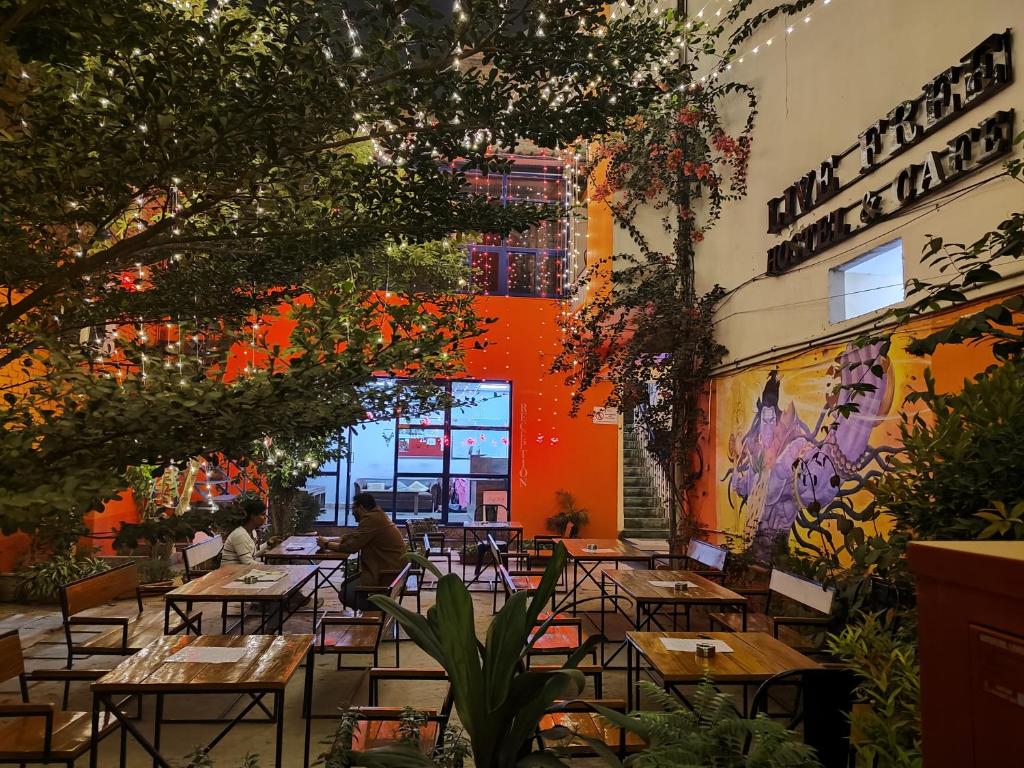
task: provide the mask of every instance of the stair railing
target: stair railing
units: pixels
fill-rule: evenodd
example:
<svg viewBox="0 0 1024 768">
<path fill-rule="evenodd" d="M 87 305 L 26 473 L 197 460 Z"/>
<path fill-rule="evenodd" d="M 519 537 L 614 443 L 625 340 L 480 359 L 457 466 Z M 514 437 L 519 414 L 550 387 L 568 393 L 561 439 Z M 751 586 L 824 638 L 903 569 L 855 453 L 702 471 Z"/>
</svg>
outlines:
<svg viewBox="0 0 1024 768">
<path fill-rule="evenodd" d="M 654 489 L 658 507 L 667 526 L 671 518 L 672 490 L 671 482 L 668 474 L 657 458 L 652 448 L 650 436 L 643 426 L 643 415 L 647 404 L 640 404 L 634 410 L 631 430 L 636 442 L 641 460 L 641 468 L 650 486 Z M 653 382 L 648 385 L 651 390 L 651 397 L 656 397 L 656 386 Z"/>
</svg>

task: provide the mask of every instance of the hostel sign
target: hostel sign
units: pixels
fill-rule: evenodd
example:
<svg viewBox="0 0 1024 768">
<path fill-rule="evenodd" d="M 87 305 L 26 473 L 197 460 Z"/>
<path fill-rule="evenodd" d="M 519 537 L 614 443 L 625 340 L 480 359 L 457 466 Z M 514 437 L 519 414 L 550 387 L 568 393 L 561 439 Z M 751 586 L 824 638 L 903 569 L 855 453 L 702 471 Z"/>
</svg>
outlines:
<svg viewBox="0 0 1024 768">
<path fill-rule="evenodd" d="M 831 156 L 768 202 L 768 233 L 777 235 L 899 155 L 919 145 L 927 137 L 1005 88 L 1012 81 L 1011 32 L 991 35 L 952 66 L 930 79 L 917 97 L 898 103 L 886 116 L 875 121 L 860 133 L 857 142 L 842 152 Z M 768 251 L 767 273 L 776 276 L 864 230 L 895 215 L 929 195 L 1007 154 L 1012 149 L 1014 110 L 996 112 L 948 141 L 943 149 L 930 152 L 903 167 L 888 183 L 867 191 L 858 202 L 831 211 L 808 224 Z"/>
</svg>

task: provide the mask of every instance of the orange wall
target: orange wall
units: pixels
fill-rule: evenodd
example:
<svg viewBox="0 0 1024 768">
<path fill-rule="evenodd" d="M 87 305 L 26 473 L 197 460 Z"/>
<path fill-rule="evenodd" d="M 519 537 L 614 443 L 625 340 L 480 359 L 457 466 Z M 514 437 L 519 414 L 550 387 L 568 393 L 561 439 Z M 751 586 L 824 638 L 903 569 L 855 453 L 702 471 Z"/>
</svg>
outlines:
<svg viewBox="0 0 1024 768">
<path fill-rule="evenodd" d="M 593 424 L 591 410 L 602 403 L 604 391 L 588 398 L 577 418 L 569 418 L 570 392 L 560 377 L 547 373 L 559 344 L 558 318 L 564 306 L 557 300 L 526 298 L 482 297 L 476 300 L 478 315 L 497 319 L 486 330 L 487 349 L 468 351 L 465 372 L 469 378 L 511 380 L 513 388 L 513 406 L 510 472 L 510 506 L 513 519 L 524 525 L 526 537 L 545 531 L 544 520 L 556 511 L 554 492 L 563 489 L 574 495 L 577 505 L 590 511 L 590 523 L 582 533 L 596 537 L 614 537 L 617 533 L 618 465 L 618 427 Z M 138 512 L 129 493 L 123 500 L 111 500 L 101 511 L 87 514 L 84 521 L 92 533 L 107 537 L 122 521 L 136 521 Z M 20 534 L 13 537 L 0 537 L 0 572 L 11 570 L 27 551 L 27 537 Z M 82 541 L 99 548 L 102 554 L 112 554 L 109 537 Z M 290 323 L 279 319 L 269 331 L 274 336 L 286 334 Z"/>
<path fill-rule="evenodd" d="M 487 348 L 467 352 L 466 375 L 471 378 L 512 380 L 512 433 L 510 477 L 510 508 L 513 519 L 524 525 L 526 537 L 544 531 L 544 519 L 556 511 L 554 492 L 563 489 L 574 495 L 577 505 L 590 511 L 590 522 L 582 534 L 593 537 L 613 537 L 617 536 L 618 478 L 618 426 L 593 424 L 591 409 L 602 404 L 604 391 L 588 398 L 576 419 L 568 415 L 571 394 L 560 376 L 547 373 L 559 344 L 558 318 L 564 306 L 560 301 L 534 298 L 481 297 L 476 300 L 478 315 L 497 319 L 486 332 Z"/>
</svg>

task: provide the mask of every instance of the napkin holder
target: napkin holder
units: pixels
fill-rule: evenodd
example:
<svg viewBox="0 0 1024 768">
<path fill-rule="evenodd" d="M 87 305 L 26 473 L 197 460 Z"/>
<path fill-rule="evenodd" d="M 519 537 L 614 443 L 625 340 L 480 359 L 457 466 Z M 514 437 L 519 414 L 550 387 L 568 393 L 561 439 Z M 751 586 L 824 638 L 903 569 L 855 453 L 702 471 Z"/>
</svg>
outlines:
<svg viewBox="0 0 1024 768">
<path fill-rule="evenodd" d="M 695 652 L 697 657 L 706 659 L 714 657 L 717 649 L 713 643 L 698 641 L 695 645 Z"/>
</svg>

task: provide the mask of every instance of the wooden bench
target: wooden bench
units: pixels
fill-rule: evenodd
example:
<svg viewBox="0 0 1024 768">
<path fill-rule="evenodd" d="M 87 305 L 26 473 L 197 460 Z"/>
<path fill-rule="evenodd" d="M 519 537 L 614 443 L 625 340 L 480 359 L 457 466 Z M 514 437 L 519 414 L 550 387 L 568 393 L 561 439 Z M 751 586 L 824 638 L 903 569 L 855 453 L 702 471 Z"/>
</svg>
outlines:
<svg viewBox="0 0 1024 768">
<path fill-rule="evenodd" d="M 74 656 L 109 655 L 131 655 L 164 634 L 162 611 L 144 612 L 142 597 L 146 590 L 140 586 L 136 564 L 132 562 L 104 572 L 88 576 L 60 587 L 60 601 L 67 648 L 67 668 L 73 667 Z M 170 635 L 185 630 L 201 634 L 201 614 L 189 614 L 186 619 L 169 630 Z M 76 638 L 75 634 L 85 632 L 85 639 Z M 130 599 L 134 603 L 125 605 Z"/>
<path fill-rule="evenodd" d="M 0 763 L 63 763 L 69 767 L 89 750 L 93 736 L 91 713 L 87 712 L 56 709 L 52 703 L 30 703 L 28 683 L 34 681 L 49 681 L 69 683 L 73 681 L 91 682 L 106 674 L 106 670 L 48 670 L 26 671 L 18 630 L 13 630 L 0 635 L 0 684 L 18 678 L 22 704 L 0 704 Z M 102 739 L 116 729 L 117 721 L 108 711 L 100 715 L 97 738 Z"/>
<path fill-rule="evenodd" d="M 193 544 L 181 550 L 184 567 L 184 578 L 186 582 L 199 577 L 219 567 L 221 554 L 223 550 L 223 538 L 218 535 Z"/>
<path fill-rule="evenodd" d="M 688 543 L 686 553 L 681 555 L 665 554 L 659 554 L 654 557 L 655 568 L 666 568 L 673 571 L 677 566 L 683 570 L 687 570 L 715 581 L 720 581 L 724 579 L 724 569 L 729 550 L 701 539 L 691 538 Z"/>
<path fill-rule="evenodd" d="M 824 587 L 819 583 L 776 568 L 771 571 L 768 589 L 735 588 L 736 593 L 751 596 L 760 595 L 766 597 L 764 613 L 747 612 L 746 631 L 769 633 L 792 648 L 802 651 L 820 651 L 821 642 L 813 643 L 797 628 L 804 627 L 815 627 L 826 628 L 830 622 L 835 589 Z M 714 613 L 710 614 L 712 629 L 717 625 L 725 631 L 740 631 L 744 628 L 741 613 Z M 783 615 L 778 612 L 778 603 L 788 601 L 810 611 L 814 615 Z"/>
</svg>

